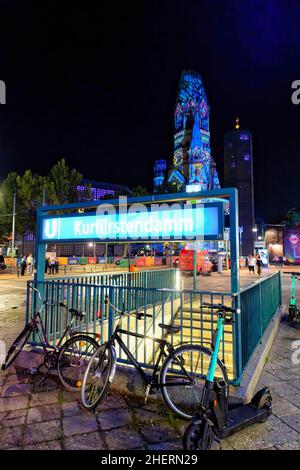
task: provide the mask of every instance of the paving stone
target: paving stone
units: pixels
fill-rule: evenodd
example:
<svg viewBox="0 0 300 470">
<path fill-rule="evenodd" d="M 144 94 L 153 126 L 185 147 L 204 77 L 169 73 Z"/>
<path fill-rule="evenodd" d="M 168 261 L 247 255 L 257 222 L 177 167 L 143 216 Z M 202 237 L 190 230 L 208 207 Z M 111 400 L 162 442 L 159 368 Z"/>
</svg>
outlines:
<svg viewBox="0 0 300 470">
<path fill-rule="evenodd" d="M 4 449 L 14 447 L 18 447 L 21 445 L 22 437 L 22 431 L 23 427 L 21 426 L 15 426 L 13 427 L 5 428 L 1 429 L 0 436 L 0 449 Z"/>
<path fill-rule="evenodd" d="M 38 423 L 30 424 L 26 425 L 24 433 L 24 447 L 28 445 L 37 443 L 49 440 L 49 441 L 54 440 L 60 439 L 62 436 L 62 429 L 60 420 L 53 420 L 51 421 L 47 421 L 47 423 Z"/>
<path fill-rule="evenodd" d="M 62 446 L 61 441 L 57 440 L 53 440 L 53 441 L 42 442 L 26 446 L 25 450 L 62 450 Z"/>
<path fill-rule="evenodd" d="M 159 399 L 149 399 L 145 405 L 144 398 L 141 397 L 129 396 L 125 399 L 130 407 L 134 407 L 138 409 L 140 409 L 161 413 L 166 413 L 170 412 L 170 408 L 161 400 Z"/>
<path fill-rule="evenodd" d="M 100 432 L 93 432 L 83 435 L 77 435 L 66 438 L 64 442 L 64 449 L 67 450 L 105 450 L 106 448 L 100 436 Z"/>
<path fill-rule="evenodd" d="M 61 408 L 59 404 L 55 404 L 53 405 L 47 405 L 36 407 L 29 408 L 26 420 L 27 424 L 52 420 L 60 419 L 61 417 Z"/>
<path fill-rule="evenodd" d="M 229 450 L 231 451 L 235 449 L 229 444 L 229 443 L 226 439 L 222 439 L 224 440 L 221 440 L 220 445 L 222 452 L 223 450 L 225 451 Z"/>
<path fill-rule="evenodd" d="M 286 380 L 295 382 L 292 385 L 296 387 L 296 382 L 293 381 L 299 380 L 299 376 L 296 374 L 294 372 L 291 368 L 286 368 L 278 365 L 278 366 L 273 367 L 265 370 L 267 371 L 274 376 L 282 381 L 286 381 Z M 291 361 L 291 365 L 292 367 L 292 363 Z"/>
<path fill-rule="evenodd" d="M 59 403 L 60 399 L 59 392 L 57 391 L 52 391 L 50 392 L 49 392 L 32 393 L 30 403 L 30 407 L 53 404 Z"/>
<path fill-rule="evenodd" d="M 6 379 L 6 375 L 5 375 L 2 373 L 0 373 L 0 387 L 3 387 L 4 384 Z"/>
<path fill-rule="evenodd" d="M 98 430 L 99 428 L 96 416 L 92 414 L 85 414 L 81 414 L 63 418 L 63 426 L 64 436 L 68 436 L 87 433 Z"/>
<path fill-rule="evenodd" d="M 6 376 L 5 385 L 12 385 L 24 383 L 29 383 L 29 379 L 28 375 L 12 373 L 11 373 Z"/>
<path fill-rule="evenodd" d="M 300 412 L 300 408 L 295 406 L 286 399 L 279 396 L 272 391 L 272 396 L 273 402 L 272 413 L 278 417 L 287 416 L 299 413 Z M 300 402 L 299 405 L 300 407 Z"/>
<path fill-rule="evenodd" d="M 124 409 L 116 409 L 108 411 L 99 413 L 97 417 L 100 425 L 101 429 L 105 431 L 111 429 L 121 427 L 128 425 L 132 422 L 132 417 L 128 410 Z"/>
<path fill-rule="evenodd" d="M 237 450 L 257 450 L 279 445 L 291 441 L 296 440 L 298 436 L 298 433 L 292 429 L 286 424 L 278 418 L 272 415 L 271 415 L 268 420 L 264 423 L 253 425 L 227 438 L 228 443 Z"/>
<path fill-rule="evenodd" d="M 162 442 L 149 445 L 147 447 L 148 450 L 156 451 L 165 450 L 182 450 L 183 448 L 182 444 L 182 440 L 176 440 L 178 441 L 170 442 Z"/>
<path fill-rule="evenodd" d="M 296 414 L 295 414 L 287 416 L 282 416 L 281 419 L 289 426 L 300 434 L 300 413 Z"/>
<path fill-rule="evenodd" d="M 147 425 L 142 427 L 141 432 L 142 434 L 149 443 L 155 443 L 159 442 L 168 441 L 174 439 L 174 440 L 179 437 L 179 432 L 170 427 L 169 423 L 164 422 L 160 422 L 154 425 Z"/>
<path fill-rule="evenodd" d="M 0 398 L 0 412 L 6 411 L 10 411 L 19 409 L 23 409 L 27 408 L 29 400 L 29 396 L 24 396 L 23 394 L 23 396 Z"/>
<path fill-rule="evenodd" d="M 131 408 L 131 411 L 133 411 L 135 418 L 138 422 L 150 424 L 153 424 L 158 421 L 161 420 L 163 415 L 158 413 L 159 412 L 155 412 L 148 410 L 136 408 Z"/>
<path fill-rule="evenodd" d="M 27 411 L 26 409 L 23 409 L 19 410 L 14 410 L 0 413 L 0 422 L 3 427 L 9 427 L 14 426 L 21 425 L 25 423 L 25 420 Z"/>
<path fill-rule="evenodd" d="M 118 429 L 110 430 L 111 431 L 103 433 L 106 443 L 109 450 L 128 450 L 136 448 L 143 448 L 144 442 L 142 438 L 137 431 L 126 428 L 122 428 Z"/>
<path fill-rule="evenodd" d="M 67 417 L 82 413 L 82 410 L 78 401 L 74 401 L 70 402 L 62 403 L 62 413 L 63 417 Z"/>
<path fill-rule="evenodd" d="M 110 409 L 121 408 L 126 408 L 127 404 L 123 396 L 119 394 L 111 393 L 109 393 L 97 407 L 97 411 L 105 411 Z"/>
<path fill-rule="evenodd" d="M 300 437 L 293 441 L 289 441 L 282 444 L 276 446 L 276 449 L 281 450 L 300 450 Z"/>
<path fill-rule="evenodd" d="M 71 402 L 80 397 L 78 392 L 71 392 L 63 388 L 60 389 L 59 398 L 61 402 L 62 403 L 66 403 Z"/>
<path fill-rule="evenodd" d="M 31 393 L 31 387 L 29 383 L 19 383 L 15 384 L 5 385 L 2 389 L 1 394 L 1 398 L 17 396 L 23 395 L 27 395 Z"/>
</svg>

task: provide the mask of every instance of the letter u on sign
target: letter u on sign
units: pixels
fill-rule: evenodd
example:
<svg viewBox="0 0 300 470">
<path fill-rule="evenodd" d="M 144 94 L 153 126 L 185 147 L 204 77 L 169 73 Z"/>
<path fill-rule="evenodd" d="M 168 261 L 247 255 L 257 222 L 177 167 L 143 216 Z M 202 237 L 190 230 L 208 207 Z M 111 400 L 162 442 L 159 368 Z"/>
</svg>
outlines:
<svg viewBox="0 0 300 470">
<path fill-rule="evenodd" d="M 44 230 L 44 235 L 46 239 L 51 239 L 56 238 L 58 237 L 59 227 L 59 222 L 57 219 L 53 219 L 51 220 L 47 220 L 45 221 Z"/>
<path fill-rule="evenodd" d="M 6 86 L 4 81 L 0 80 L 0 104 L 6 104 Z"/>
</svg>

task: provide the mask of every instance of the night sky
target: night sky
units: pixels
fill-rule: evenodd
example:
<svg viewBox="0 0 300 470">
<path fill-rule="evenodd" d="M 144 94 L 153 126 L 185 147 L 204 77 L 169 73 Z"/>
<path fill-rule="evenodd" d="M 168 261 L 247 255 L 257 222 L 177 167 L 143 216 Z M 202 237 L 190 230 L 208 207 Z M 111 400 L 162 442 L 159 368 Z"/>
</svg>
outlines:
<svg viewBox="0 0 300 470">
<path fill-rule="evenodd" d="M 133 186 L 141 184 L 152 190 L 153 163 L 155 159 L 164 158 L 171 162 L 173 152 L 174 110 L 178 82 L 182 70 L 195 70 L 201 74 L 211 107 L 210 123 L 212 152 L 221 178 L 223 163 L 223 133 L 233 127 L 236 114 L 240 117 L 241 127 L 250 129 L 253 135 L 256 215 L 268 222 L 275 221 L 291 207 L 300 206 L 299 186 L 300 174 L 300 105 L 296 106 L 291 103 L 291 82 L 300 78 L 300 2 L 295 0 L 192 0 L 176 1 L 152 0 L 136 2 L 96 2 L 81 2 L 81 6 L 61 7 L 62 2 L 0 1 L 0 79 L 7 83 L 7 104 L 0 107 L 0 176 L 4 177 L 11 170 L 22 172 L 27 168 L 44 175 L 62 155 L 87 178 Z"/>
</svg>

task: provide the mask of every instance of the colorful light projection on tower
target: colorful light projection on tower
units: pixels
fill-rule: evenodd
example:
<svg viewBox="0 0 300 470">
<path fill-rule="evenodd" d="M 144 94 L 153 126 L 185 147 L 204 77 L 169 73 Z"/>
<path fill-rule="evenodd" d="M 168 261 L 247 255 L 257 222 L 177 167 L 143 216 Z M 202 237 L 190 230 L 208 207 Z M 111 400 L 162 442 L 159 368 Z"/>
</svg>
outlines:
<svg viewBox="0 0 300 470">
<path fill-rule="evenodd" d="M 175 124 L 174 147 L 173 168 L 169 176 L 169 181 L 174 181 L 178 182 L 184 180 L 185 190 L 190 184 L 194 188 L 200 190 L 218 189 L 220 186 L 215 163 L 211 154 L 210 143 L 209 120 L 209 105 L 202 81 L 201 77 L 197 72 L 189 71 L 185 71 L 181 74 L 175 110 Z"/>
</svg>

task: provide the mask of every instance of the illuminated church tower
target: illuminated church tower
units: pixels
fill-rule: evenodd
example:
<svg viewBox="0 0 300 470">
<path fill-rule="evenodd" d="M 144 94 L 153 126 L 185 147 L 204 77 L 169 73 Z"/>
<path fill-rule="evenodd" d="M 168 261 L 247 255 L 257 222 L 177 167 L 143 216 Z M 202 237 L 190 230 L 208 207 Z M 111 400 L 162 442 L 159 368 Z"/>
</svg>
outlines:
<svg viewBox="0 0 300 470">
<path fill-rule="evenodd" d="M 185 71 L 181 73 L 175 109 L 175 126 L 173 163 L 168 175 L 168 181 L 176 183 L 179 188 L 190 192 L 220 188 L 219 181 L 214 160 L 211 155 L 210 143 L 209 120 L 209 106 L 203 85 L 201 77 L 197 72 L 189 71 Z"/>
</svg>

